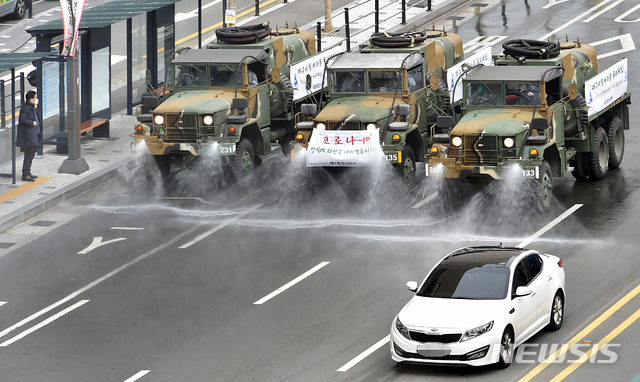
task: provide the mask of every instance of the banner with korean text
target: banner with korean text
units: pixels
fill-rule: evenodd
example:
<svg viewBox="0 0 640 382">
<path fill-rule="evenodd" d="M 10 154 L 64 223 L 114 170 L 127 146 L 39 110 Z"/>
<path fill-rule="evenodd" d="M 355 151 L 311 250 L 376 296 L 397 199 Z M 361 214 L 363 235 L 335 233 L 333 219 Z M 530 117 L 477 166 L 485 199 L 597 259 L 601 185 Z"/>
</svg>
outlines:
<svg viewBox="0 0 640 382">
<path fill-rule="evenodd" d="M 486 47 L 467 59 L 453 66 L 447 70 L 447 82 L 452 102 L 460 100 L 463 94 L 462 84 L 458 79 L 464 75 L 463 66 L 465 64 L 471 67 L 482 63 L 485 66 L 493 66 L 492 52 L 491 47 Z M 455 94 L 453 93 L 454 89 L 455 85 Z"/>
<path fill-rule="evenodd" d="M 85 0 L 60 0 L 63 24 L 63 48 L 61 54 L 63 56 L 69 56 L 74 57 L 76 52 L 76 46 L 82 14 L 85 4 Z"/>
<path fill-rule="evenodd" d="M 314 129 L 310 138 L 306 156 L 306 163 L 307 167 L 315 167 L 319 166 L 328 167 L 336 167 L 369 166 L 385 158 L 379 143 L 379 129 L 369 130 L 322 130 Z"/>
<path fill-rule="evenodd" d="M 327 84 L 325 65 L 326 61 L 333 56 L 343 52 L 342 46 L 336 46 L 323 51 L 297 63 L 291 66 L 290 71 L 292 77 L 291 79 L 294 91 L 293 96 L 293 100 L 299 100 L 322 89 L 323 81 L 326 88 Z"/>
<path fill-rule="evenodd" d="M 588 112 L 588 116 L 593 115 L 605 109 L 610 104 L 627 93 L 628 85 L 628 66 L 627 57 L 618 62 L 591 79 L 585 82 L 585 97 L 587 102 Z"/>
</svg>

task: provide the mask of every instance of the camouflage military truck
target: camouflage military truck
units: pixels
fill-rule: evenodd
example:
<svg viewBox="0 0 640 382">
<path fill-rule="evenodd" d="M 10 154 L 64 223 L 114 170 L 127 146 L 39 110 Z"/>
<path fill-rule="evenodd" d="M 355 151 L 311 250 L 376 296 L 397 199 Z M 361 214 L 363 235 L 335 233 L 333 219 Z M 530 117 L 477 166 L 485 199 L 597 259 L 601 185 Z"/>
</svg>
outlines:
<svg viewBox="0 0 640 382">
<path fill-rule="evenodd" d="M 290 66 L 315 54 L 315 38 L 310 32 L 294 30 L 272 32 L 266 25 L 260 25 L 242 28 L 226 28 L 217 30 L 219 41 L 207 45 L 206 49 L 189 49 L 178 55 L 171 63 L 167 81 L 170 85 L 170 93 L 164 100 L 160 100 L 149 115 L 140 115 L 131 149 L 146 150 L 159 166 L 165 178 L 173 166 L 187 165 L 205 153 L 216 154 L 207 156 L 207 160 L 218 160 L 233 167 L 238 176 L 248 175 L 260 160 L 260 156 L 271 152 L 271 142 L 279 142 L 285 145 L 294 138 L 294 116 L 299 108 L 299 103 L 294 103 L 292 97 L 292 86 L 288 78 Z"/>
<path fill-rule="evenodd" d="M 523 177 L 535 179 L 541 184 L 540 198 L 544 206 L 549 205 L 552 191 L 552 177 L 560 177 L 571 171 L 576 179 L 602 180 L 608 169 L 616 168 L 621 164 L 625 147 L 624 130 L 629 129 L 629 114 L 630 94 L 627 89 L 627 70 L 626 59 L 601 72 L 598 67 L 596 51 L 591 46 L 577 42 L 552 43 L 528 40 L 512 40 L 503 44 L 505 54 L 493 57 L 495 66 L 479 66 L 470 69 L 462 81 L 463 98 L 455 107 L 460 109 L 462 116 L 454 125 L 453 118 L 443 118 L 437 129 L 427 166 L 427 175 L 440 173 L 447 178 L 464 178 L 476 180 L 503 179 L 507 171 L 517 165 Z"/>
<path fill-rule="evenodd" d="M 345 138 L 354 140 L 350 132 L 375 129 L 379 134 L 379 143 L 385 156 L 398 170 L 405 182 L 410 183 L 415 175 L 416 160 L 422 161 L 431 143 L 430 127 L 439 115 L 449 115 L 451 111 L 444 70 L 463 59 L 462 42 L 459 36 L 441 31 L 430 31 L 405 34 L 374 34 L 369 43 L 361 45 L 359 53 L 345 54 L 327 62 L 328 97 L 329 101 L 318 114 L 297 124 L 296 145 L 307 149 L 312 135 L 320 130 L 344 132 Z M 304 153 L 308 166 L 327 166 L 348 167 L 356 163 L 342 160 L 310 161 L 313 149 Z"/>
</svg>

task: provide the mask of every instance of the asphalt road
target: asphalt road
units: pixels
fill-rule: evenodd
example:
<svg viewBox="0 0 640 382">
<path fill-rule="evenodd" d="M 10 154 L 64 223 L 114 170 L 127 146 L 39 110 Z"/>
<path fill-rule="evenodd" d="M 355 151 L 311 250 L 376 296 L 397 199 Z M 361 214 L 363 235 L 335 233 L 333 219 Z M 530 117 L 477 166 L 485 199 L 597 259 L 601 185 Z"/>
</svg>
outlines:
<svg viewBox="0 0 640 382">
<path fill-rule="evenodd" d="M 386 169 L 357 169 L 340 175 L 305 171 L 278 154 L 268 157 L 249 182 L 233 185 L 218 181 L 214 169 L 202 168 L 179 173 L 170 199 L 138 186 L 143 174 L 123 170 L 122 177 L 48 212 L 17 228 L 14 233 L 26 238 L 23 245 L 0 259 L 0 366 L 3 381 L 397 381 L 470 379 L 479 380 L 595 380 L 628 381 L 638 377 L 637 312 L 640 307 L 637 254 L 640 217 L 638 132 L 635 125 L 626 134 L 627 148 L 622 166 L 598 182 L 575 182 L 571 176 L 554 180 L 554 201 L 550 211 L 539 212 L 533 203 L 505 185 L 479 193 L 468 185 L 424 180 L 408 190 Z M 517 362 L 506 370 L 398 365 L 391 360 L 386 339 L 392 319 L 410 297 L 404 282 L 422 279 L 435 262 L 451 250 L 465 245 L 496 244 L 516 245 L 531 239 L 530 246 L 562 257 L 567 277 L 567 309 L 563 328 L 557 332 L 542 332 L 528 341 L 534 362 Z M 522 0 L 508 0 L 454 15 L 467 19 L 437 21 L 462 37 L 471 55 L 474 41 L 495 45 L 494 54 L 503 39 L 522 38 L 540 39 L 553 32 L 553 39 L 579 36 L 581 42 L 594 43 L 614 39 L 596 46 L 600 54 L 613 53 L 599 62 L 602 69 L 627 56 L 629 60 L 631 93 L 640 94 L 640 79 L 633 75 L 640 59 L 636 49 L 615 53 L 639 37 L 640 8 L 630 0 L 600 2 L 602 8 L 592 9 L 593 3 L 559 2 L 547 8 Z M 539 366 L 546 355 L 537 348 L 588 341 L 613 344 L 614 361 L 602 351 L 580 364 L 570 364 L 578 355 L 569 352 L 563 361 Z M 631 121 L 638 120 L 639 111 L 631 108 Z M 439 197 L 423 204 L 435 191 Z"/>
</svg>

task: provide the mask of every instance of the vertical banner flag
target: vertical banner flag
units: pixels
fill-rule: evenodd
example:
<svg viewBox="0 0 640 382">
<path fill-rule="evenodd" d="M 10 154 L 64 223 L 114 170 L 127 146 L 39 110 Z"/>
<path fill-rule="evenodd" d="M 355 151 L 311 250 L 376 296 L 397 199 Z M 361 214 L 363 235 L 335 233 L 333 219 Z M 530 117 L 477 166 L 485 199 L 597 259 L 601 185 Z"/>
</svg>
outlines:
<svg viewBox="0 0 640 382">
<path fill-rule="evenodd" d="M 79 29 L 80 24 L 83 11 L 85 4 L 85 0 L 72 0 L 73 4 L 72 10 L 73 10 L 74 23 L 75 31 L 74 29 L 72 44 L 70 54 L 73 58 L 76 51 L 76 45 L 78 37 Z"/>
<path fill-rule="evenodd" d="M 60 0 L 60 4 L 62 15 L 64 36 L 63 41 L 63 48 L 60 54 L 63 56 L 69 55 L 73 41 L 73 19 L 72 0 Z"/>
</svg>

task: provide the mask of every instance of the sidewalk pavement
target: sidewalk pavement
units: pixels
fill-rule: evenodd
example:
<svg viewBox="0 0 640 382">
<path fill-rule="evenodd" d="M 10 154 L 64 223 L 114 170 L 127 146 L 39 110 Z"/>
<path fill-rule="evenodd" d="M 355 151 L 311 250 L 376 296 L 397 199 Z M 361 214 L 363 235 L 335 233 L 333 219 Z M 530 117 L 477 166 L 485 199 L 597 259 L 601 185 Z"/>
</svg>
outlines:
<svg viewBox="0 0 640 382">
<path fill-rule="evenodd" d="M 135 117 L 117 113 L 110 121 L 110 139 L 94 138 L 89 134 L 81 139 L 81 155 L 89 166 L 89 170 L 79 175 L 57 173 L 64 160 L 68 158 L 67 154 L 56 154 L 56 145 L 45 145 L 43 155 L 36 155 L 32 167 L 32 172 L 40 177 L 34 182 L 21 182 L 22 155 L 18 152 L 16 163 L 16 184 L 12 184 L 12 178 L 0 177 L 0 233 L 9 229 L 68 199 L 80 194 L 117 175 L 119 169 L 125 166 L 135 158 L 130 149 L 130 135 L 137 122 Z M 388 14 L 396 13 L 400 3 L 395 0 L 380 0 L 380 7 L 397 2 L 397 6 L 391 5 L 381 13 L 380 31 L 394 31 L 431 28 L 430 22 L 466 2 L 468 0 L 432 0 L 432 12 L 420 7 L 412 7 L 408 9 L 406 26 L 400 26 L 400 16 L 387 17 Z M 350 13 L 350 19 L 354 20 L 371 11 L 373 1 L 365 0 L 360 3 L 370 3 L 354 8 Z M 352 40 L 352 51 L 361 43 L 367 41 L 373 31 L 371 27 Z M 374 25 L 374 17 L 372 13 L 352 26 L 352 33 L 362 26 Z M 0 164 L 0 174 L 12 174 L 12 163 Z M 335 18 L 334 28 L 342 30 L 335 34 L 344 33 L 344 18 Z"/>
</svg>

